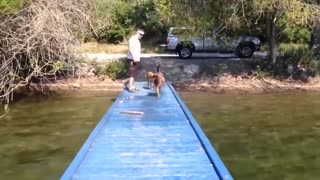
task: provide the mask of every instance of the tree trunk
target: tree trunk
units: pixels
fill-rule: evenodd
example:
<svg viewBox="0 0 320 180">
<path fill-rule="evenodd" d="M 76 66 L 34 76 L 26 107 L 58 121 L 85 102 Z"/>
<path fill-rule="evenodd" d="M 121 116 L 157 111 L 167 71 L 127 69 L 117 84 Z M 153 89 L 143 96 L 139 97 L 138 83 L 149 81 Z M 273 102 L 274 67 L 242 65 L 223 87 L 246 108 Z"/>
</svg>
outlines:
<svg viewBox="0 0 320 180">
<path fill-rule="evenodd" d="M 276 44 L 276 22 L 274 22 L 274 18 L 272 14 L 270 13 L 268 13 L 266 17 L 266 29 L 267 39 L 269 47 L 269 59 L 272 64 L 276 63 L 276 56 L 277 58 L 276 49 L 277 49 Z"/>
<path fill-rule="evenodd" d="M 277 49 L 276 44 L 276 38 L 275 23 L 272 23 L 271 28 L 271 33 L 272 31 L 269 42 L 270 50 L 270 60 L 272 63 L 276 63 L 276 56 L 277 58 L 276 49 Z"/>
<path fill-rule="evenodd" d="M 311 38 L 310 46 L 314 51 L 317 56 L 320 56 L 320 17 L 318 22 L 317 22 L 316 26 L 313 30 Z"/>
</svg>

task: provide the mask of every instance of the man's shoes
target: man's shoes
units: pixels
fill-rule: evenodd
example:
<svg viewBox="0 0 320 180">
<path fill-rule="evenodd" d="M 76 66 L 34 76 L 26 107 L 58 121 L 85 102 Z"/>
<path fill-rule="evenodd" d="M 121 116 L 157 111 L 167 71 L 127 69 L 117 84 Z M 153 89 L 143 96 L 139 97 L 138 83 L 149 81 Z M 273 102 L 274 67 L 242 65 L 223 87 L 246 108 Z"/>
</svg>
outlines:
<svg viewBox="0 0 320 180">
<path fill-rule="evenodd" d="M 130 89 L 128 91 L 132 93 L 139 92 L 139 89 L 135 88 Z"/>
</svg>

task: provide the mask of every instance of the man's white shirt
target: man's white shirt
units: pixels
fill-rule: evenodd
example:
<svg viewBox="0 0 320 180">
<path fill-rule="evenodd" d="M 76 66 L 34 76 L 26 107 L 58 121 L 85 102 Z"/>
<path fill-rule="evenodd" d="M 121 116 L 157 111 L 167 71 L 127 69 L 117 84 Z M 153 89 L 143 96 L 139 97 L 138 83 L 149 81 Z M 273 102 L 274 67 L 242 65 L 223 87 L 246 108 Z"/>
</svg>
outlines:
<svg viewBox="0 0 320 180">
<path fill-rule="evenodd" d="M 129 40 L 128 44 L 129 48 L 127 56 L 128 59 L 132 59 L 137 62 L 141 61 L 140 60 L 141 54 L 141 44 L 137 34 L 135 35 L 133 35 Z"/>
</svg>

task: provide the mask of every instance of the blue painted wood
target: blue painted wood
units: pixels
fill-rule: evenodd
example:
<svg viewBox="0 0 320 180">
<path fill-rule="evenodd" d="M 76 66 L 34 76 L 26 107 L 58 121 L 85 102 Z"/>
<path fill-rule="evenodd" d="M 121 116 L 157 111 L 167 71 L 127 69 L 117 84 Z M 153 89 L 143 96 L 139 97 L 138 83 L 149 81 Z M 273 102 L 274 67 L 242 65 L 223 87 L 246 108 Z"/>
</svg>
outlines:
<svg viewBox="0 0 320 180">
<path fill-rule="evenodd" d="M 206 136 L 197 122 L 194 118 L 192 114 L 188 109 L 171 84 L 169 84 L 169 88 L 170 88 L 177 99 L 190 122 L 200 140 L 210 159 L 219 176 L 219 178 L 225 180 L 229 180 L 233 179 L 231 175 L 224 164 Z"/>
<path fill-rule="evenodd" d="M 230 175 L 219 157 L 196 122 L 171 85 L 166 84 L 163 88 L 161 97 L 157 98 L 153 90 L 145 89 L 146 82 L 136 83 L 136 85 L 141 90 L 137 93 L 130 93 L 124 90 L 119 96 L 102 119 L 98 124 L 62 176 L 61 180 L 79 179 L 83 180 L 118 179 L 191 179 L 210 179 L 214 180 L 227 179 L 233 179 Z M 143 111 L 144 115 L 121 114 L 122 110 Z"/>
</svg>

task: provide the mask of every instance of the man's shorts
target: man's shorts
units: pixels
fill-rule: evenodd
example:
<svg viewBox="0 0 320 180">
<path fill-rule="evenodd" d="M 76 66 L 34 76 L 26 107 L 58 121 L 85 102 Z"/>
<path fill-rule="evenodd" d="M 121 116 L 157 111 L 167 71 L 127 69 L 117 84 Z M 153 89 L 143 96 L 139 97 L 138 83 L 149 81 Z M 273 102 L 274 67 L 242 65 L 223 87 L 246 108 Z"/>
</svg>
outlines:
<svg viewBox="0 0 320 180">
<path fill-rule="evenodd" d="M 131 77 L 135 78 L 137 74 L 137 63 L 136 63 L 131 59 L 129 59 L 127 60 L 128 64 L 128 76 Z"/>
</svg>

